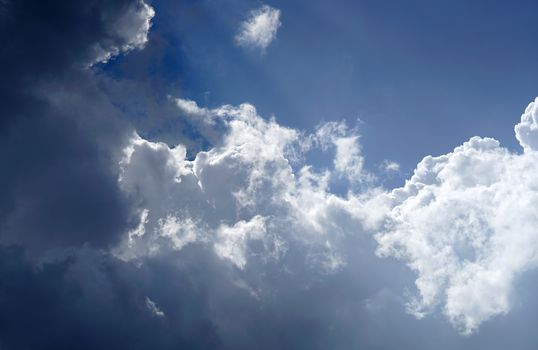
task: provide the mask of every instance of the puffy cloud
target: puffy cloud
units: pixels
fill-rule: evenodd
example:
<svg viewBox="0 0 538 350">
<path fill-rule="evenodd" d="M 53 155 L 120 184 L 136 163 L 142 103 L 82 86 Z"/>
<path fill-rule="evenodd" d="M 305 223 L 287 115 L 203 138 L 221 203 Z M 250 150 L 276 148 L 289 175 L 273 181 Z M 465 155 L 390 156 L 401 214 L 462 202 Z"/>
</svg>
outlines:
<svg viewBox="0 0 538 350">
<path fill-rule="evenodd" d="M 0 59 L 2 115 L 0 119 L 0 162 L 6 165 L 0 175 L 0 243 L 5 244 L 20 244 L 27 248 L 27 253 L 41 253 L 52 248 L 76 247 L 85 244 L 101 248 L 110 247 L 131 228 L 131 206 L 117 184 L 117 153 L 128 139 L 131 129 L 124 121 L 122 113 L 101 90 L 92 71 L 86 67 L 99 61 L 144 45 L 146 41 L 153 9 L 141 0 L 121 0 L 112 2 L 97 0 L 88 1 L 83 4 L 61 0 L 48 5 L 38 0 L 3 1 L 0 19 L 0 38 L 3 44 Z"/>
<path fill-rule="evenodd" d="M 525 151 L 534 151 L 538 150 L 538 98 L 536 98 L 535 101 L 529 104 L 521 118 L 521 122 L 515 126 L 515 130 L 516 136 L 521 145 Z"/>
<path fill-rule="evenodd" d="M 529 105 L 515 129 L 517 138 L 526 152 L 513 153 L 500 146 L 498 141 L 490 138 L 473 137 L 450 153 L 437 157 L 428 156 L 418 164 L 413 176 L 407 181 L 404 187 L 393 190 L 388 197 L 394 202 L 383 231 L 376 236 L 380 246 L 378 253 L 383 256 L 392 256 L 405 260 L 418 275 L 416 282 L 418 296 L 408 304 L 409 311 L 420 317 L 439 307 L 455 326 L 467 335 L 475 331 L 481 323 L 499 314 L 507 314 L 513 303 L 512 296 L 515 284 L 525 271 L 535 268 L 538 264 L 538 217 L 535 212 L 538 204 L 538 156 L 534 149 L 538 138 L 535 133 L 536 101 Z"/>
<path fill-rule="evenodd" d="M 262 240 L 265 236 L 266 232 L 265 221 L 263 217 L 257 215 L 247 222 L 247 221 L 237 221 L 233 226 L 221 225 L 217 231 L 218 242 L 215 245 L 215 250 L 218 256 L 222 258 L 228 259 L 232 262 L 239 268 L 244 268 L 246 264 L 246 259 L 247 241 L 252 240 Z"/>
<path fill-rule="evenodd" d="M 56 1 L 53 8 L 39 1 L 29 0 L 14 1 L 8 0 L 2 6 L 5 15 L 0 17 L 0 29 L 3 45 L 3 50 L 0 59 L 1 66 L 10 67 L 5 73 L 12 88 L 19 81 L 24 81 L 28 84 L 40 77 L 51 79 L 57 75 L 62 75 L 71 70 L 85 67 L 107 60 L 116 55 L 145 46 L 154 9 L 142 0 L 120 0 L 112 2 L 101 0 L 90 0 L 81 5 L 66 0 Z"/>
<path fill-rule="evenodd" d="M 342 123 L 332 123 L 322 126 L 313 135 L 307 135 L 259 117 L 253 105 L 225 106 L 212 110 L 202 109 L 191 101 L 178 100 L 178 107 L 187 109 L 222 130 L 222 136 L 211 149 L 197 153 L 192 161 L 186 158 L 186 147 L 180 144 L 172 148 L 165 144 L 146 140 L 135 134 L 124 151 L 124 156 L 120 163 L 120 187 L 140 204 L 140 223 L 128 240 L 116 250 L 116 254 L 126 260 L 149 256 L 171 249 L 179 250 L 194 242 L 209 244 L 218 256 L 231 262 L 240 269 L 245 268 L 249 260 L 266 261 L 280 258 L 292 246 L 302 246 L 300 253 L 308 261 L 329 271 L 337 269 L 345 263 L 339 255 L 340 237 L 356 233 L 358 227 L 371 225 L 377 219 L 370 211 L 373 205 L 366 205 L 367 199 L 350 192 L 344 198 L 331 193 L 328 186 L 343 174 L 351 179 L 367 177 L 363 172 L 356 130 L 350 130 Z M 335 160 L 332 169 L 317 171 L 304 164 L 305 154 L 317 150 L 334 150 Z"/>
<path fill-rule="evenodd" d="M 106 39 L 98 42 L 94 44 L 95 57 L 90 64 L 101 62 L 105 62 L 121 53 L 126 53 L 134 49 L 143 49 L 147 42 L 149 30 L 151 26 L 151 21 L 155 14 L 154 9 L 142 0 L 140 0 L 127 5 L 111 25 L 108 31 Z"/>
<path fill-rule="evenodd" d="M 241 24 L 240 30 L 235 39 L 239 45 L 252 48 L 259 49 L 263 52 L 276 37 L 277 31 L 281 25 L 280 18 L 281 11 L 267 5 L 263 5 L 262 7 L 251 12 L 248 19 Z"/>
<path fill-rule="evenodd" d="M 319 127 L 314 136 L 314 141 L 318 142 L 322 149 L 326 149 L 331 146 L 335 148 L 336 152 L 333 161 L 335 170 L 341 175 L 345 176 L 349 180 L 353 182 L 359 182 L 368 178 L 372 179 L 371 174 L 364 173 L 363 168 L 364 161 L 359 142 L 359 136 L 356 132 L 350 135 L 345 123 L 333 122 L 329 122 Z"/>
</svg>

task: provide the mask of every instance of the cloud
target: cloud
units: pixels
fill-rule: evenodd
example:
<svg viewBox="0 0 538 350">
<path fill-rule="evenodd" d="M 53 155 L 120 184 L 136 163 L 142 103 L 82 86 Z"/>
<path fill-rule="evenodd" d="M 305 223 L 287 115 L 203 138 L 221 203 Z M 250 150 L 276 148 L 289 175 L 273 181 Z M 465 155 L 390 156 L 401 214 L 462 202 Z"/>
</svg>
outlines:
<svg viewBox="0 0 538 350">
<path fill-rule="evenodd" d="M 516 137 L 523 148 L 526 152 L 534 151 L 538 150 L 538 97 L 534 102 L 529 104 L 521 118 L 521 122 L 516 125 L 515 128 Z"/>
<path fill-rule="evenodd" d="M 329 122 L 320 126 L 313 137 L 313 141 L 318 143 L 321 148 L 325 150 L 329 147 L 335 147 L 335 153 L 333 162 L 335 171 L 352 182 L 359 182 L 371 178 L 371 174 L 367 174 L 363 168 L 364 160 L 360 146 L 358 133 L 354 133 L 350 134 L 345 123 L 337 122 Z"/>
<path fill-rule="evenodd" d="M 4 47 L 0 54 L 2 117 L 0 121 L 0 162 L 5 165 L 0 174 L 0 309 L 0 345 L 1 349 L 116 348 L 143 349 L 251 349 L 255 343 L 260 349 L 289 348 L 323 348 L 342 339 L 326 330 L 326 319 L 338 326 L 352 324 L 335 310 L 345 304 L 358 311 L 352 302 L 371 292 L 351 279 L 324 280 L 345 270 L 352 245 L 337 238 L 359 239 L 349 231 L 356 231 L 369 209 L 355 195 L 337 196 L 329 193 L 330 182 L 339 181 L 342 176 L 331 161 L 326 169 L 303 166 L 308 152 L 321 152 L 310 136 L 258 116 L 254 107 L 248 104 L 205 109 L 188 100 L 166 99 L 167 121 L 178 121 L 184 134 L 167 144 L 151 137 L 155 125 L 147 125 L 136 132 L 129 121 L 137 117 L 103 88 L 104 69 L 94 63 L 144 46 L 152 12 L 140 1 L 86 1 L 83 6 L 71 1 L 56 1 L 53 7 L 40 1 L 20 0 L 1 3 L 0 34 Z M 357 140 L 357 131 L 338 125 L 339 134 L 331 138 Z M 338 146 L 329 141 L 322 152 L 330 158 Z M 343 286 L 336 298 L 326 289 L 335 285 Z M 346 332 L 345 339 L 358 339 L 355 332 Z M 120 90 L 130 85 L 120 80 L 115 87 Z"/>
<path fill-rule="evenodd" d="M 95 57 L 91 63 L 106 62 L 121 53 L 126 53 L 134 49 L 143 49 L 147 42 L 149 30 L 151 26 L 151 21 L 155 14 L 154 9 L 143 1 L 139 0 L 122 9 L 121 13 L 115 21 L 111 23 L 110 36 L 94 45 Z"/>
<path fill-rule="evenodd" d="M 30 254 L 40 254 L 52 248 L 59 249 L 87 244 L 95 247 L 104 248 L 114 244 L 131 226 L 131 205 L 117 185 L 117 152 L 128 139 L 131 130 L 122 113 L 101 90 L 96 77 L 88 66 L 118 54 L 144 47 L 154 9 L 140 0 L 123 0 L 111 2 L 96 0 L 85 2 L 83 6 L 69 1 L 56 1 L 53 7 L 40 1 L 22 0 L 2 2 L 3 15 L 0 19 L 0 38 L 4 45 L 0 57 L 2 116 L 0 120 L 0 162 L 6 165 L 0 176 L 0 190 L 3 194 L 0 200 L 0 243 L 5 244 L 22 244 Z"/>
<path fill-rule="evenodd" d="M 445 156 L 426 158 L 403 188 L 389 192 L 376 186 L 376 178 L 365 169 L 359 131 L 341 122 L 328 122 L 309 133 L 281 125 L 274 119 L 263 119 L 251 104 L 205 108 L 187 99 L 169 97 L 148 101 L 158 94 L 149 83 L 130 90 L 129 82 L 101 77 L 107 73 L 97 63 L 145 47 L 154 11 L 140 0 L 85 1 L 84 5 L 57 0 L 54 9 L 40 1 L 0 1 L 0 36 L 4 45 L 0 56 L 2 116 L 0 120 L 0 163 L 5 165 L 0 174 L 0 338 L 1 349 L 42 348 L 218 349 L 377 348 L 431 348 L 436 345 L 424 335 L 436 335 L 447 349 L 469 346 L 448 334 L 435 320 L 427 324 L 411 322 L 401 309 L 400 291 L 414 276 L 389 260 L 376 258 L 370 234 L 378 232 L 379 254 L 404 259 L 417 273 L 418 298 L 408 308 L 419 316 L 439 307 L 464 332 L 472 332 L 484 321 L 512 310 L 514 285 L 525 272 L 535 267 L 534 205 L 536 102 L 528 108 L 515 130 L 525 153 L 511 153 L 492 139 L 474 138 Z M 279 25 L 279 11 L 263 6 L 245 25 L 255 40 L 246 46 L 264 49 L 272 41 Z M 492 330 L 491 340 L 476 339 L 479 348 L 506 348 L 507 341 L 517 345 L 519 339 L 536 343 L 532 337 L 506 340 L 505 333 Z M 162 120 L 137 122 L 134 101 Z M 521 317 L 531 326 L 536 323 L 535 303 Z M 131 100 L 117 100 L 110 90 L 125 90 Z M 137 98 L 150 90 L 147 100 Z"/>
<path fill-rule="evenodd" d="M 535 267 L 538 260 L 535 229 L 538 224 L 532 208 L 538 203 L 533 174 L 537 163 L 537 153 L 528 147 L 520 154 L 503 149 L 495 139 L 474 137 L 448 154 L 438 157 L 425 157 L 404 187 L 386 192 L 374 186 L 374 176 L 364 171 L 358 133 L 342 123 L 332 122 L 320 126 L 310 135 L 261 118 L 252 105 L 224 106 L 214 109 L 205 109 L 188 100 L 179 100 L 178 108 L 200 118 L 208 128 L 215 127 L 223 132 L 212 147 L 195 155 L 192 160 L 187 159 L 185 145 L 170 146 L 145 140 L 134 133 L 120 163 L 120 187 L 140 204 L 140 222 L 146 234 L 131 237 L 117 248 L 115 255 L 126 261 L 133 261 L 174 251 L 181 251 L 196 243 L 207 247 L 220 259 L 243 271 L 263 271 L 273 264 L 283 264 L 292 271 L 303 273 L 310 269 L 327 274 L 336 274 L 349 263 L 350 257 L 346 252 L 350 237 L 377 232 L 378 254 L 405 260 L 418 275 L 416 282 L 418 296 L 407 303 L 408 311 L 421 318 L 439 308 L 462 333 L 469 334 L 477 330 L 481 323 L 510 310 L 515 283 L 524 272 Z M 367 186 L 341 197 L 331 192 L 330 183 L 343 176 L 349 181 L 366 181 Z M 309 152 L 328 152 L 333 160 L 330 168 L 316 170 L 304 162 Z M 534 113 L 534 102 L 524 114 L 517 130 L 529 123 L 529 114 Z M 249 282 L 245 286 L 253 295 L 259 295 Z M 303 260 L 300 264 L 288 265 L 291 258 Z"/>
<path fill-rule="evenodd" d="M 235 39 L 238 45 L 249 48 L 259 49 L 263 52 L 276 37 L 277 31 L 281 25 L 280 18 L 281 11 L 267 5 L 263 5 L 261 8 L 254 10 L 249 14 L 249 18 L 241 24 L 240 30 Z"/>
<path fill-rule="evenodd" d="M 475 332 L 481 323 L 497 315 L 508 313 L 514 302 L 512 297 L 516 283 L 523 273 L 538 266 L 538 218 L 534 210 L 538 204 L 538 179 L 535 175 L 538 171 L 538 153 L 534 150 L 538 138 L 535 132 L 537 100 L 529 105 L 516 128 L 516 136 L 524 149 L 524 153 L 514 153 L 500 146 L 498 141 L 490 138 L 473 137 L 450 153 L 436 157 L 428 156 L 418 164 L 414 174 L 404 187 L 393 190 L 389 196 L 394 203 L 383 232 L 376 235 L 379 245 L 379 254 L 405 260 L 418 275 L 416 282 L 418 296 L 407 305 L 410 311 L 419 318 L 438 308 L 466 335 Z"/>
<path fill-rule="evenodd" d="M 387 173 L 396 173 L 400 171 L 400 165 L 399 163 L 392 161 L 386 160 L 381 163 L 380 168 Z"/>
<path fill-rule="evenodd" d="M 157 304 L 148 297 L 146 295 L 145 302 L 146 306 L 151 313 L 152 314 L 157 317 L 165 317 L 165 313 L 157 306 Z"/>
<path fill-rule="evenodd" d="M 340 178 L 341 174 L 358 180 L 368 177 L 363 171 L 356 130 L 349 130 L 344 123 L 331 123 L 320 127 L 314 134 L 306 135 L 278 124 L 273 120 L 267 121 L 260 117 L 252 105 L 224 106 L 211 110 L 199 108 L 193 101 L 179 100 L 178 108 L 187 109 L 223 132 L 211 149 L 197 153 L 192 160 L 186 158 L 187 151 L 184 145 L 169 146 L 163 143 L 147 141 L 134 133 L 120 163 L 120 187 L 140 204 L 140 224 L 124 243 L 117 248 L 116 255 L 126 260 L 149 256 L 171 249 L 180 250 L 195 242 L 209 245 L 219 257 L 228 260 L 243 270 L 250 260 L 265 261 L 277 259 L 288 253 L 291 246 L 302 246 L 301 251 L 293 253 L 303 255 L 306 261 L 329 271 L 337 269 L 345 263 L 339 255 L 339 236 L 347 234 L 375 219 L 361 198 L 351 192 L 343 198 L 329 192 L 329 183 Z M 315 171 L 309 166 L 302 164 L 306 153 L 317 148 L 325 152 L 333 149 L 336 159 L 331 169 Z"/>
<path fill-rule="evenodd" d="M 0 250 L 0 288 L 2 295 L 0 306 L 3 311 L 0 317 L 0 345 L 6 349 L 22 349 L 33 348 L 48 349 L 63 348 L 92 349 L 105 347 L 139 349 L 175 349 L 179 348 L 216 349 L 218 342 L 214 325 L 207 316 L 204 296 L 198 294 L 201 284 L 193 279 L 194 272 L 191 267 L 182 269 L 154 261 L 138 268 L 131 264 L 126 264 L 93 249 L 81 249 L 69 254 L 64 258 L 57 258 L 37 266 L 25 259 L 23 250 L 12 247 L 7 248 L 2 246 Z M 218 281 L 211 271 L 206 271 L 209 278 Z M 174 281 L 186 281 L 190 278 L 192 282 L 179 284 Z M 183 261 L 186 265 L 189 257 L 183 257 Z"/>
</svg>

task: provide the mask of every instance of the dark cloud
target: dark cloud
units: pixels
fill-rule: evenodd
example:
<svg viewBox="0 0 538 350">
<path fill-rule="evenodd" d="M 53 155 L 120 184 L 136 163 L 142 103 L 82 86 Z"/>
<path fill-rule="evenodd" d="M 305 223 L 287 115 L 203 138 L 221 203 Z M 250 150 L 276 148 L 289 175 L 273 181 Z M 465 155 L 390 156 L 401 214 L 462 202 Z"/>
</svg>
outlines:
<svg viewBox="0 0 538 350">
<path fill-rule="evenodd" d="M 81 249 L 37 266 L 24 258 L 21 249 L 0 248 L 0 347 L 7 349 L 87 349 L 106 348 L 153 349 L 297 349 L 345 349 L 354 348 L 377 349 L 433 349 L 476 348 L 501 349 L 508 347 L 531 350 L 537 341 L 531 334 L 532 324 L 521 323 L 521 319 L 536 320 L 534 316 L 520 309 L 506 320 L 500 319 L 486 325 L 483 329 L 484 337 L 461 338 L 441 317 L 419 321 L 404 312 L 397 287 L 404 271 L 401 266 L 384 261 L 380 267 L 374 255 L 366 253 L 350 260 L 350 266 L 335 274 L 322 276 L 312 272 L 300 262 L 285 261 L 291 272 L 282 270 L 281 265 L 265 266 L 262 274 L 257 264 L 241 272 L 229 264 L 225 264 L 203 245 L 193 244 L 180 251 L 143 259 L 138 264 L 126 263 L 90 249 Z M 507 337 L 503 330 L 513 322 L 518 325 L 517 337 Z M 156 316 L 147 305 L 148 297 L 165 316 Z M 532 296 L 524 299 L 533 305 Z M 362 240 L 349 243 L 367 243 Z"/>
<path fill-rule="evenodd" d="M 114 145 L 120 144 L 125 135 L 111 108 L 105 104 L 95 111 L 89 111 L 87 104 L 94 103 L 93 108 L 100 102 L 93 100 L 74 106 L 53 106 L 49 103 L 26 99 L 36 109 L 25 112 L 3 132 L 0 142 L 0 161 L 6 165 L 0 176 L 2 193 L 0 219 L 2 223 L 1 232 L 2 241 L 10 243 L 21 243 L 32 249 L 80 245 L 87 242 L 98 247 L 103 247 L 115 241 L 118 234 L 128 226 L 129 215 L 126 200 L 117 187 L 117 175 L 114 168 L 112 149 Z M 65 99 L 76 99 L 76 95 L 68 94 Z M 91 90 L 85 95 L 91 99 Z M 106 115 L 94 115 L 94 113 L 105 113 Z"/>
<path fill-rule="evenodd" d="M 129 225 L 128 208 L 124 197 L 117 188 L 114 155 L 130 130 L 120 121 L 119 112 L 100 91 L 88 66 L 106 57 L 141 45 L 141 39 L 136 36 L 144 27 L 147 8 L 140 0 L 114 1 L 87 1 L 80 3 L 69 1 L 8 1 L 1 2 L 0 31 L 0 76 L 0 98 L 2 105 L 0 128 L 0 160 L 3 170 L 0 176 L 0 240 L 9 243 L 21 243 L 31 250 L 40 250 L 52 247 L 75 246 L 88 243 L 101 248 L 115 241 L 118 234 Z"/>
<path fill-rule="evenodd" d="M 107 52 L 112 52 L 127 45 L 136 44 L 133 40 L 133 29 L 125 25 L 120 25 L 120 21 L 132 21 L 124 16 L 136 15 L 138 11 L 143 11 L 143 2 L 139 0 L 119 0 L 115 1 L 93 0 L 80 3 L 64 0 L 58 0 L 45 2 L 29 0 L 6 0 L 0 4 L 2 14 L 1 19 L 2 53 L 1 57 L 2 67 L 13 76 L 33 80 L 38 77 L 51 78 L 57 73 L 79 68 L 92 64 Z M 133 22 L 134 27 L 139 23 Z"/>
<path fill-rule="evenodd" d="M 7 248 L 0 250 L 0 307 L 2 311 L 0 318 L 0 347 L 8 349 L 176 349 L 180 348 L 199 349 L 215 349 L 217 344 L 214 327 L 205 317 L 203 298 L 195 284 L 182 277 L 180 270 L 162 266 L 157 262 L 140 271 L 131 264 L 126 264 L 90 250 L 81 251 L 61 261 L 45 263 L 37 268 L 25 260 L 20 249 Z M 166 319 L 156 317 L 148 308 L 145 301 L 148 297 L 160 301 L 166 308 Z M 173 295 L 168 288 L 161 288 L 167 283 L 167 279 L 172 279 Z"/>
</svg>

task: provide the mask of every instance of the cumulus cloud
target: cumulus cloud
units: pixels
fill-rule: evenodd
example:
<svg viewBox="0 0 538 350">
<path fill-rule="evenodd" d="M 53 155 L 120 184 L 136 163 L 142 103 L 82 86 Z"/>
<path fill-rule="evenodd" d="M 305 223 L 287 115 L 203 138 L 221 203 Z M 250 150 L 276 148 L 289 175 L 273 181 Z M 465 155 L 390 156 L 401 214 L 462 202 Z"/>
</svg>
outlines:
<svg viewBox="0 0 538 350">
<path fill-rule="evenodd" d="M 102 40 L 96 43 L 93 48 L 95 51 L 95 57 L 90 64 L 101 62 L 106 62 L 121 53 L 126 53 L 134 49 L 143 49 L 147 42 L 149 30 L 151 26 L 151 21 L 155 14 L 154 9 L 142 0 L 139 0 L 122 9 L 121 13 L 115 21 L 111 23 L 110 33 L 106 40 Z"/>
<path fill-rule="evenodd" d="M 315 142 L 319 144 L 322 149 L 326 149 L 329 147 L 334 147 L 336 152 L 333 160 L 334 168 L 339 174 L 344 176 L 349 180 L 353 182 L 358 182 L 371 178 L 371 174 L 367 174 L 363 168 L 364 160 L 360 146 L 358 133 L 349 133 L 348 129 L 345 123 L 337 122 L 329 122 L 320 126 L 313 137 Z"/>
<path fill-rule="evenodd" d="M 382 256 L 393 256 L 406 261 L 418 275 L 416 282 L 418 296 L 408 304 L 409 311 L 419 318 L 438 308 L 466 335 L 475 332 L 481 323 L 495 316 L 508 313 L 513 303 L 512 295 L 517 282 L 523 273 L 538 266 L 538 218 L 535 212 L 538 204 L 538 179 L 535 175 L 538 171 L 538 154 L 535 147 L 538 139 L 536 132 L 537 100 L 529 105 L 515 128 L 517 137 L 524 149 L 524 153 L 514 153 L 500 146 L 499 142 L 490 138 L 473 137 L 450 153 L 436 157 L 428 156 L 418 164 L 413 176 L 407 181 L 404 187 L 393 190 L 388 196 L 393 204 L 383 231 L 376 236 L 380 246 L 378 252 Z"/>
<path fill-rule="evenodd" d="M 0 243 L 5 244 L 22 244 L 29 252 L 40 253 L 54 247 L 59 249 L 84 244 L 104 248 L 114 244 L 130 227 L 130 205 L 117 185 L 117 164 L 116 153 L 127 139 L 132 128 L 122 120 L 123 115 L 101 90 L 95 76 L 88 66 L 121 53 L 144 46 L 154 10 L 142 0 L 88 1 L 83 5 L 65 0 L 55 2 L 54 7 L 39 0 L 5 1 L 2 5 L 4 16 L 0 17 L 0 38 L 3 43 L 0 55 L 2 116 L 0 120 L 0 162 L 6 165 L 0 175 L 0 221 Z"/>
<path fill-rule="evenodd" d="M 407 303 L 408 311 L 420 318 L 439 308 L 463 334 L 472 334 L 485 321 L 510 311 L 513 302 L 511 296 L 519 277 L 538 263 L 536 228 L 538 224 L 533 208 L 538 204 L 537 182 L 535 176 L 538 153 L 524 144 L 524 153 L 510 152 L 493 139 L 474 137 L 448 154 L 437 157 L 428 156 L 418 164 L 414 174 L 403 187 L 387 192 L 374 186 L 373 177 L 364 170 L 358 134 L 343 123 L 331 122 L 320 126 L 309 135 L 260 117 L 252 105 L 224 106 L 214 109 L 201 108 L 191 101 L 179 100 L 178 106 L 221 130 L 222 134 L 208 150 L 199 152 L 190 160 L 186 158 L 186 147 L 180 144 L 173 147 L 133 135 L 120 163 L 121 175 L 119 182 L 122 189 L 140 203 L 140 221 L 144 234 L 133 235 L 116 249 L 115 255 L 126 261 L 133 261 L 174 251 L 181 251 L 194 244 L 206 245 L 218 258 L 247 273 L 251 267 L 258 273 L 275 262 L 280 262 L 290 270 L 289 259 L 303 259 L 304 265 L 295 271 L 304 271 L 309 268 L 325 273 L 334 273 L 346 266 L 350 257 L 344 253 L 350 238 L 368 232 L 375 233 L 380 257 L 392 256 L 405 261 L 419 275 L 415 282 L 419 294 Z M 331 192 L 330 182 L 343 176 L 350 181 L 365 181 L 369 185 L 341 196 Z M 316 170 L 304 162 L 306 154 L 313 151 L 332 152 L 331 168 Z M 519 132 L 530 123 L 536 106 L 532 102 L 516 128 Z M 249 283 L 241 282 L 254 295 L 259 294 Z M 386 168 L 398 168 L 391 163 Z"/>
<path fill-rule="evenodd" d="M 240 31 L 235 38 L 237 43 L 241 46 L 251 48 L 259 49 L 263 52 L 276 37 L 277 31 L 281 24 L 280 19 L 281 11 L 267 5 L 263 5 L 261 8 L 254 10 L 249 14 L 249 18 L 244 22 L 241 25 Z"/>
<path fill-rule="evenodd" d="M 521 118 L 521 122 L 516 125 L 515 128 L 516 137 L 525 151 L 534 151 L 538 150 L 538 97 L 534 102 L 529 104 Z"/>
<path fill-rule="evenodd" d="M 339 268 L 344 262 L 338 253 L 339 236 L 356 231 L 358 226 L 367 225 L 368 208 L 359 197 L 351 192 L 342 198 L 329 191 L 330 179 L 338 179 L 342 174 L 359 180 L 364 177 L 357 133 L 341 123 L 331 123 L 320 127 L 314 134 L 306 135 L 278 124 L 273 120 L 266 121 L 258 115 L 253 105 L 225 106 L 211 110 L 199 108 L 193 101 L 178 100 L 178 108 L 183 108 L 223 129 L 222 136 L 211 149 L 197 153 L 193 160 L 186 159 L 186 147 L 180 144 L 172 148 L 165 144 L 146 140 L 135 134 L 124 151 L 124 156 L 120 163 L 120 186 L 130 196 L 136 197 L 141 204 L 139 225 L 124 244 L 117 249 L 117 255 L 127 260 L 152 255 L 171 248 L 178 250 L 193 242 L 209 244 L 218 256 L 229 261 L 242 270 L 250 259 L 265 261 L 278 258 L 287 252 L 290 246 L 302 245 L 306 260 L 329 271 Z M 316 171 L 301 162 L 305 153 L 315 148 L 325 151 L 332 150 L 336 159 L 331 169 Z"/>
</svg>

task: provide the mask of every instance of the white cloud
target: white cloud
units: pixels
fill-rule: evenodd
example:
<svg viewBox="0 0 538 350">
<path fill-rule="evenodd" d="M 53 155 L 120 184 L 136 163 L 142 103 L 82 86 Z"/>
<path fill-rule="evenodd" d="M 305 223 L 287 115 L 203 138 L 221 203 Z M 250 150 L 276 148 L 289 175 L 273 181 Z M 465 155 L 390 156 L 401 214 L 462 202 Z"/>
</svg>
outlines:
<svg viewBox="0 0 538 350">
<path fill-rule="evenodd" d="M 385 230 L 376 236 L 379 243 L 379 255 L 392 256 L 405 260 L 418 275 L 416 282 L 419 296 L 408 304 L 409 310 L 419 318 L 440 307 L 453 324 L 466 334 L 476 331 L 481 323 L 497 315 L 508 313 L 512 304 L 511 296 L 518 278 L 526 271 L 538 266 L 538 176 L 538 154 L 534 151 L 538 141 L 536 130 L 537 107 L 535 102 L 530 104 L 515 129 L 517 137 L 524 149 L 523 153 L 513 153 L 502 147 L 495 139 L 474 137 L 450 153 L 437 157 L 428 156 L 419 163 L 412 178 L 401 188 L 393 190 L 389 197 L 394 203 L 385 226 Z"/>
<path fill-rule="evenodd" d="M 529 104 L 521 118 L 521 122 L 515 126 L 516 137 L 522 146 L 526 151 L 538 150 L 538 96 L 534 102 Z"/>
<path fill-rule="evenodd" d="M 207 109 L 206 109 L 199 107 L 195 101 L 184 99 L 179 98 L 175 98 L 174 100 L 177 106 L 180 110 L 188 115 L 200 116 L 205 117 L 208 113 Z"/>
<path fill-rule="evenodd" d="M 263 5 L 262 7 L 251 12 L 247 20 L 241 24 L 240 30 L 235 39 L 240 46 L 259 49 L 264 51 L 276 37 L 277 31 L 281 25 L 280 18 L 281 11 L 267 5 Z"/>
<path fill-rule="evenodd" d="M 382 170 L 388 173 L 396 173 L 400 171 L 400 164 L 397 164 L 399 163 L 392 161 L 386 160 L 382 162 L 381 165 Z"/>
<path fill-rule="evenodd" d="M 238 221 L 233 226 L 221 225 L 217 231 L 218 242 L 215 245 L 215 251 L 219 257 L 228 259 L 234 263 L 238 268 L 244 268 L 247 261 L 246 257 L 247 245 L 247 241 L 253 239 L 262 240 L 266 234 L 265 219 L 258 215 L 253 217 L 250 221 Z"/>
<path fill-rule="evenodd" d="M 535 137 L 536 103 L 530 104 L 515 130 L 525 151 L 521 153 L 510 152 L 493 139 L 475 137 L 444 156 L 423 158 L 404 187 L 387 192 L 373 186 L 372 177 L 364 169 L 358 133 L 344 124 L 332 122 L 321 126 L 312 134 L 305 134 L 259 117 L 253 105 L 225 106 L 215 109 L 200 108 L 193 101 L 181 100 L 177 107 L 203 120 L 206 128 L 216 127 L 220 134 L 210 149 L 197 153 L 192 161 L 187 159 L 185 145 L 170 146 L 146 140 L 134 134 L 121 162 L 120 187 L 140 203 L 143 216 L 135 234 L 117 249 L 116 254 L 127 260 L 159 253 L 164 250 L 180 250 L 191 244 L 205 244 L 220 258 L 243 271 L 291 256 L 303 259 L 318 271 L 335 271 L 347 263 L 346 256 L 341 254 L 349 243 L 348 238 L 366 231 L 374 233 L 379 245 L 378 254 L 404 260 L 418 275 L 416 280 L 417 296 L 407 304 L 409 311 L 420 318 L 439 308 L 456 327 L 466 334 L 476 331 L 481 323 L 510 310 L 515 283 L 524 272 L 538 265 L 538 187 L 538 152 L 534 151 Z M 340 196 L 330 192 L 330 182 L 343 176 L 352 181 L 367 182 L 361 191 Z M 313 151 L 335 151 L 331 168 L 316 170 L 304 162 L 305 154 Z M 387 162 L 389 170 L 398 168 Z"/>
<path fill-rule="evenodd" d="M 134 49 L 142 49 L 146 44 L 148 40 L 148 35 L 155 12 L 153 8 L 142 0 L 140 0 L 133 6 L 128 7 L 121 17 L 115 22 L 112 30 L 117 37 L 114 43 L 106 42 L 97 43 L 94 48 L 95 54 L 95 60 L 90 64 L 105 62 L 122 53 L 126 53 Z"/>
<path fill-rule="evenodd" d="M 174 249 L 179 250 L 188 244 L 204 239 L 204 233 L 200 230 L 198 226 L 192 219 L 188 218 L 181 220 L 172 215 L 169 215 L 165 218 L 158 219 L 158 233 L 160 237 L 168 238 Z"/>
<path fill-rule="evenodd" d="M 140 214 L 140 221 L 138 225 L 135 229 L 129 231 L 128 233 L 129 243 L 130 241 L 131 243 L 134 238 L 135 237 L 139 237 L 144 235 L 145 233 L 145 224 L 147 223 L 147 219 L 149 211 L 147 209 L 143 209 Z"/>
<path fill-rule="evenodd" d="M 153 316 L 160 317 L 165 317 L 165 313 L 159 308 L 155 302 L 148 297 L 146 296 L 145 300 L 145 304 L 147 308 Z"/>
<path fill-rule="evenodd" d="M 212 149 L 198 153 L 193 160 L 186 160 L 186 148 L 180 144 L 172 148 L 163 143 L 151 142 L 134 135 L 120 163 L 121 175 L 119 179 L 121 188 L 139 201 L 148 211 L 142 222 L 145 226 L 136 230 L 144 235 L 131 235 L 131 241 L 118 248 L 116 254 L 125 259 L 133 259 L 168 249 L 179 250 L 194 242 L 211 246 L 217 255 L 241 269 L 247 268 L 251 258 L 263 263 L 276 260 L 287 252 L 290 246 L 302 246 L 305 259 L 325 270 L 336 270 L 345 263 L 339 255 L 340 243 L 337 238 L 349 232 L 355 232 L 363 225 L 372 225 L 374 215 L 367 213 L 370 209 L 363 199 L 351 193 L 342 198 L 329 192 L 329 180 L 334 177 L 338 178 L 342 172 L 362 178 L 362 159 L 356 142 L 358 138 L 355 130 L 350 130 L 342 123 L 323 126 L 314 135 L 305 135 L 295 130 L 281 126 L 274 121 L 261 119 L 252 105 L 226 106 L 211 110 L 202 109 L 185 99 L 177 107 L 190 110 L 220 127 L 222 135 Z M 304 152 L 320 146 L 311 141 L 321 139 L 320 135 L 330 143 L 329 147 L 336 148 L 337 160 L 332 168 L 316 172 L 308 166 L 299 164 Z M 337 150 L 344 144 L 352 149 Z"/>
<path fill-rule="evenodd" d="M 335 147 L 334 166 L 335 170 L 341 175 L 343 175 L 353 182 L 359 182 L 372 177 L 370 174 L 366 174 L 363 170 L 364 158 L 363 158 L 359 142 L 359 137 L 357 133 L 349 131 L 345 123 L 341 122 L 329 122 L 319 127 L 315 135 L 315 141 L 319 144 L 321 148 L 326 150 L 330 147 Z"/>
</svg>

